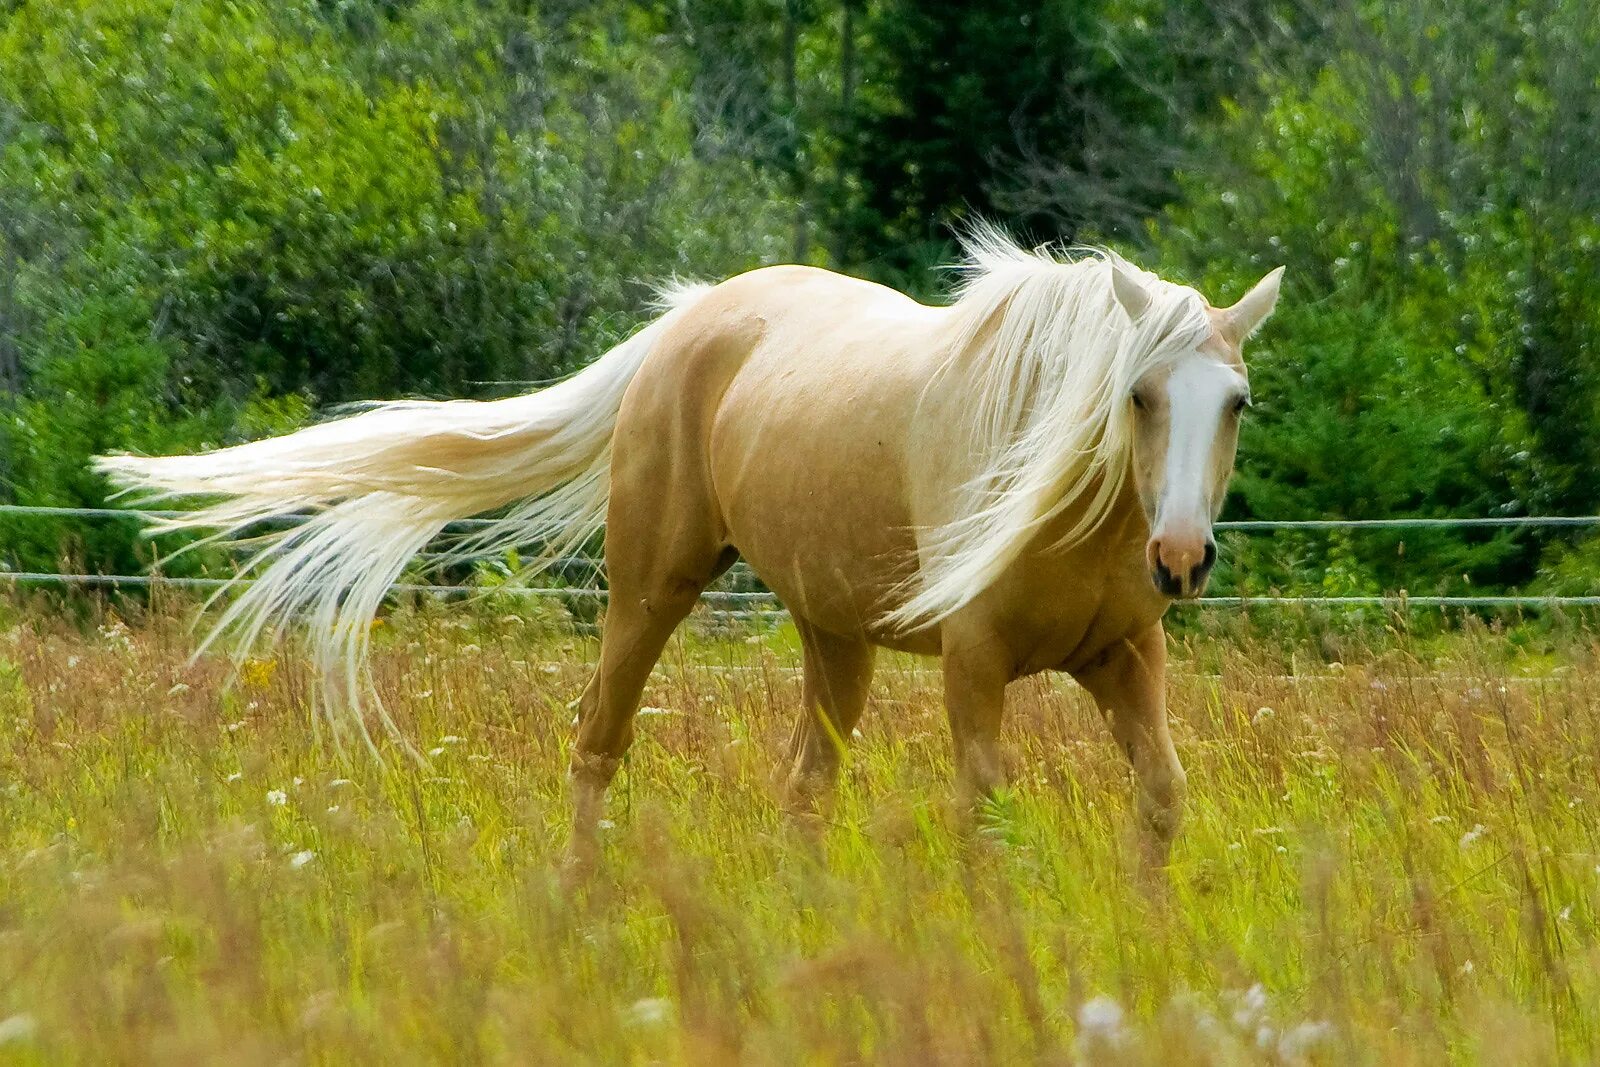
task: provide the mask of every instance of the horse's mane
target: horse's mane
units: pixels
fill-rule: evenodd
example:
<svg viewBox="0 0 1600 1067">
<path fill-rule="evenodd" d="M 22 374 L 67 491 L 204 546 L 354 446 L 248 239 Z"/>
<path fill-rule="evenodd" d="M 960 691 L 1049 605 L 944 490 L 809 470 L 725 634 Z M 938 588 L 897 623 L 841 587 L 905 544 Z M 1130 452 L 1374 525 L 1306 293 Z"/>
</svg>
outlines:
<svg viewBox="0 0 1600 1067">
<path fill-rule="evenodd" d="M 1059 257 L 1047 249 L 1024 251 L 996 229 L 981 226 L 964 237 L 963 279 L 950 312 L 948 354 L 925 393 L 954 389 L 961 428 L 952 443 L 949 420 L 919 419 L 912 446 L 953 451 L 954 497 L 941 524 L 920 530 L 921 562 L 906 600 L 885 618 L 890 625 L 909 629 L 945 618 L 990 585 L 1045 525 L 1072 507 L 1080 511 L 1057 544 L 1064 549 L 1085 539 L 1105 521 L 1131 470 L 1132 424 L 1127 397 L 1139 378 L 1201 345 L 1212 334 L 1203 299 L 1193 288 L 1168 283 L 1107 251 L 1086 249 Z M 1150 299 L 1147 309 L 1133 322 L 1112 295 L 1113 265 L 1137 277 Z"/>
</svg>

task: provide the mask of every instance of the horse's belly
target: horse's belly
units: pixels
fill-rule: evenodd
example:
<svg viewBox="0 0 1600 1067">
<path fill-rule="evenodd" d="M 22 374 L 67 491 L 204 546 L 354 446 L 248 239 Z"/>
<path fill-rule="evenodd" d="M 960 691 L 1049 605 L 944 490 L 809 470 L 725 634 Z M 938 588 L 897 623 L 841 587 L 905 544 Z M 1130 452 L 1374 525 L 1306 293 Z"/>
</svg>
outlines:
<svg viewBox="0 0 1600 1067">
<path fill-rule="evenodd" d="M 915 548 L 898 501 L 858 471 L 819 469 L 793 453 L 795 461 L 789 468 L 742 479 L 732 491 L 718 494 L 731 541 L 750 566 L 795 614 L 824 629 L 841 633 L 871 632 L 871 622 L 892 605 Z"/>
</svg>

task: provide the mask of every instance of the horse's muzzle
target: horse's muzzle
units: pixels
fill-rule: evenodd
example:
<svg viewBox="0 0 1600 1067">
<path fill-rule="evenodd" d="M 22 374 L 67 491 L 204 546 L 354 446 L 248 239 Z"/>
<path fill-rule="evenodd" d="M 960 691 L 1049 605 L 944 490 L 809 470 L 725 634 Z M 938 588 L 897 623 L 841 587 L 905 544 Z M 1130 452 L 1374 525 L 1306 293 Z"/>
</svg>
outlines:
<svg viewBox="0 0 1600 1067">
<path fill-rule="evenodd" d="M 1188 599 L 1200 596 L 1203 592 L 1217 556 L 1215 542 L 1206 539 L 1201 560 L 1186 570 L 1173 571 L 1164 561 L 1159 548 L 1151 554 L 1153 558 L 1151 573 L 1153 583 L 1161 594 L 1176 599 Z"/>
</svg>

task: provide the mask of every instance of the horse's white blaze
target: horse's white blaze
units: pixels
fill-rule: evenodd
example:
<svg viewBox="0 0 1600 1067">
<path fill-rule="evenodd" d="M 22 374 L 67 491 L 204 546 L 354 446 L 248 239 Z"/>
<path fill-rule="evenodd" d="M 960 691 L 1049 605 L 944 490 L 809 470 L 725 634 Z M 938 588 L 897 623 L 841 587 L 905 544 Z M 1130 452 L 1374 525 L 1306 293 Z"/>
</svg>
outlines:
<svg viewBox="0 0 1600 1067">
<path fill-rule="evenodd" d="M 1192 555 L 1191 566 L 1199 563 L 1222 498 L 1219 471 L 1226 470 L 1233 456 L 1218 457 L 1222 434 L 1236 402 L 1246 393 L 1246 380 L 1237 370 L 1217 361 L 1200 356 L 1180 362 L 1167 379 L 1168 436 L 1161 489 L 1152 535 L 1152 544 L 1170 545 L 1180 562 L 1167 564 L 1176 572 L 1183 566 L 1182 557 Z"/>
</svg>

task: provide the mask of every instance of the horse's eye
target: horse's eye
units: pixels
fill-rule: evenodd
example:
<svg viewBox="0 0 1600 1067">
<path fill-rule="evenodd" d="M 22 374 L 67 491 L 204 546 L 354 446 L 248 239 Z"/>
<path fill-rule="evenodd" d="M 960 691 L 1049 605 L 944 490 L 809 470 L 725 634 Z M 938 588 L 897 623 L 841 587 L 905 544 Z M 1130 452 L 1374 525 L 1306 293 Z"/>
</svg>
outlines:
<svg viewBox="0 0 1600 1067">
<path fill-rule="evenodd" d="M 1132 402 L 1135 409 L 1142 411 L 1146 409 L 1146 404 L 1142 394 L 1135 392 L 1132 395 Z"/>
<path fill-rule="evenodd" d="M 1233 415 L 1240 416 L 1252 404 L 1251 399 L 1247 396 L 1241 396 L 1233 403 Z"/>
</svg>

